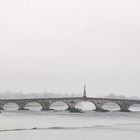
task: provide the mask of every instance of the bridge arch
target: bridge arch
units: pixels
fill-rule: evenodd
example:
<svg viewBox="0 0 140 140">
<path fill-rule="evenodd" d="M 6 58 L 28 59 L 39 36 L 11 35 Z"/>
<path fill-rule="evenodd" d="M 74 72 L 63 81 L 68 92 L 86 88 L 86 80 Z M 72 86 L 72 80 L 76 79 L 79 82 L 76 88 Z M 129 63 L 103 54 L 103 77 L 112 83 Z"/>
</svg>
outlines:
<svg viewBox="0 0 140 140">
<path fill-rule="evenodd" d="M 85 111 L 88 110 L 96 110 L 96 104 L 94 102 L 88 101 L 80 101 L 76 103 L 75 108 L 77 108 Z"/>
<path fill-rule="evenodd" d="M 129 110 L 133 112 L 135 112 L 140 111 L 140 104 L 136 103 L 135 103 L 131 105 L 130 105 L 128 109 Z"/>
<path fill-rule="evenodd" d="M 3 109 L 6 110 L 13 111 L 14 110 L 18 110 L 20 108 L 18 103 L 12 102 L 8 102 L 4 104 L 3 105 Z"/>
<path fill-rule="evenodd" d="M 31 101 L 31 102 L 26 103 L 24 107 L 25 111 L 27 109 L 28 110 L 35 111 L 39 111 L 43 109 L 43 105 L 40 103 L 35 101 Z"/>
<path fill-rule="evenodd" d="M 63 101 L 54 101 L 51 103 L 49 108 L 55 110 L 64 110 L 68 109 L 69 106 L 68 103 L 67 103 Z"/>
<path fill-rule="evenodd" d="M 121 105 L 116 102 L 110 101 L 105 103 L 104 103 L 102 107 L 104 109 L 110 111 L 117 111 L 121 110 Z"/>
</svg>

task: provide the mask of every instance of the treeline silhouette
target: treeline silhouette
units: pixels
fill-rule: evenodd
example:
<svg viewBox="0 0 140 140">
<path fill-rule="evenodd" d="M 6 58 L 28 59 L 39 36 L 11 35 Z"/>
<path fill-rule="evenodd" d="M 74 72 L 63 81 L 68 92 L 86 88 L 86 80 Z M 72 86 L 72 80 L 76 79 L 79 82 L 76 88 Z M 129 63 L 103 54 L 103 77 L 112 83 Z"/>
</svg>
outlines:
<svg viewBox="0 0 140 140">
<path fill-rule="evenodd" d="M 64 93 L 66 94 L 59 93 L 47 92 L 47 91 L 39 93 L 29 93 L 17 92 L 5 91 L 7 92 L 0 93 L 0 99 L 17 99 L 32 98 L 50 98 L 57 97 L 55 98 L 68 97 L 82 97 L 83 95 L 83 93 L 77 93 L 79 94 L 71 93 Z M 113 93 L 111 93 L 105 96 L 102 96 L 102 98 L 108 98 L 123 99 L 140 99 L 140 98 L 136 96 L 132 96 L 128 97 L 123 95 L 117 95 Z"/>
<path fill-rule="evenodd" d="M 56 97 L 60 98 L 63 97 L 81 97 L 82 95 L 82 93 L 74 94 L 75 93 L 69 94 L 71 93 L 64 93 L 66 94 L 59 93 L 47 92 L 47 91 L 39 93 L 29 93 L 17 92 L 5 91 L 7 92 L 0 93 L 0 99 L 17 99 L 32 98 L 49 98 L 53 97 L 51 98 Z"/>
</svg>

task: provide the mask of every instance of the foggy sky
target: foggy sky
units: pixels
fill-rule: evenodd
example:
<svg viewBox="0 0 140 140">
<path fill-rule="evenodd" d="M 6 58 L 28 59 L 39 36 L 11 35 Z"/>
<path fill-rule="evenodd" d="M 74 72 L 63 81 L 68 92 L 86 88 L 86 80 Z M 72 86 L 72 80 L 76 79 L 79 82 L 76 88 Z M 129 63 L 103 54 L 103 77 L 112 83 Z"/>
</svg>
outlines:
<svg viewBox="0 0 140 140">
<path fill-rule="evenodd" d="M 140 0 L 69 0 L 11 0 L 5 0 L 0 2 L 0 90 L 1 92 L 9 90 L 13 91 L 34 92 L 51 91 L 61 93 L 78 93 L 83 91 L 83 84 L 87 84 L 87 94 L 90 96 L 102 96 L 110 93 L 121 94 L 128 96 L 131 96 L 135 95 L 140 96 L 140 7 Z"/>
</svg>

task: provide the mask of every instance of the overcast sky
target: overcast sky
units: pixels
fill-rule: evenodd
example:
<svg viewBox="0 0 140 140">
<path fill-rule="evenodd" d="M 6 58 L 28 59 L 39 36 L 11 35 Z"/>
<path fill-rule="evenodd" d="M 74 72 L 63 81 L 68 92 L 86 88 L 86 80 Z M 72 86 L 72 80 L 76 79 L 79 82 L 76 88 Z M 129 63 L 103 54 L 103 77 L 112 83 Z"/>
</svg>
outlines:
<svg viewBox="0 0 140 140">
<path fill-rule="evenodd" d="M 103 96 L 109 93 L 122 94 L 129 96 L 135 95 L 140 96 L 140 0 L 59 0 L 1 0 L 0 3 L 0 92 L 11 90 L 11 91 L 36 92 L 51 91 L 61 93 L 75 93 L 83 92 L 83 84 L 86 83 L 87 87 L 87 94 L 90 96 Z"/>
</svg>

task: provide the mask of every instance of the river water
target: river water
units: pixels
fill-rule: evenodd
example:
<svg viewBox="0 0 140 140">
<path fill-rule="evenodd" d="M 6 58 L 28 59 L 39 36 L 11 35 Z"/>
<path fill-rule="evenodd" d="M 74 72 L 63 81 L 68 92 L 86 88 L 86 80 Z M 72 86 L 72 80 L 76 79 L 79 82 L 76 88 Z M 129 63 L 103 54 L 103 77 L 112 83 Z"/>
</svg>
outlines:
<svg viewBox="0 0 140 140">
<path fill-rule="evenodd" d="M 84 113 L 70 113 L 66 111 L 55 111 L 51 110 L 53 111 L 3 111 L 0 115 L 0 139 L 3 140 L 104 140 L 102 139 L 109 140 L 140 140 L 140 112 L 120 112 L 116 111 L 112 112 L 104 112 L 87 111 Z"/>
</svg>

